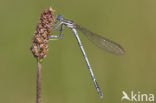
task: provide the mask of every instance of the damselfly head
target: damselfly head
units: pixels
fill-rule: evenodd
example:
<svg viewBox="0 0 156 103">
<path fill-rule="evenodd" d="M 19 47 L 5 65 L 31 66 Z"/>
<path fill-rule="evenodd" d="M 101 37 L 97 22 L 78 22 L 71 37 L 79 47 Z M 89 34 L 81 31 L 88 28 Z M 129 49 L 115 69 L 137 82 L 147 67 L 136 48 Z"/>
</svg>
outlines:
<svg viewBox="0 0 156 103">
<path fill-rule="evenodd" d="M 63 21 L 63 16 L 60 14 L 58 14 L 56 18 L 58 20 Z"/>
</svg>

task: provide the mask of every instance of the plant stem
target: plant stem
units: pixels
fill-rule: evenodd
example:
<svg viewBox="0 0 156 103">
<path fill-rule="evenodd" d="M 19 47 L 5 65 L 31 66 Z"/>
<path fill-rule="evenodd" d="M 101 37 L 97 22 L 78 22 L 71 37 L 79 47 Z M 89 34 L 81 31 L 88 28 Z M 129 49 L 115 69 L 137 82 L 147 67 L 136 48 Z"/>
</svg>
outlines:
<svg viewBox="0 0 156 103">
<path fill-rule="evenodd" d="M 42 68 L 41 62 L 37 61 L 37 73 L 36 86 L 36 103 L 40 103 L 41 95 L 41 66 Z"/>
</svg>

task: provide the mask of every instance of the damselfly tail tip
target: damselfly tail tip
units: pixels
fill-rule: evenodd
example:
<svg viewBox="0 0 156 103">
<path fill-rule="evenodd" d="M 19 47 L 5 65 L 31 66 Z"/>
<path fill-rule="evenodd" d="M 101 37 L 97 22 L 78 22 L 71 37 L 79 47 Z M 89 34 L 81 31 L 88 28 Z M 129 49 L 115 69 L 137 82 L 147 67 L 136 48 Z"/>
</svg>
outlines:
<svg viewBox="0 0 156 103">
<path fill-rule="evenodd" d="M 101 94 L 103 93 L 99 94 L 101 99 L 103 98 L 103 94 Z"/>
<path fill-rule="evenodd" d="M 103 98 L 103 94 L 101 90 L 99 89 L 101 88 L 97 88 L 98 93 L 101 99 Z"/>
</svg>

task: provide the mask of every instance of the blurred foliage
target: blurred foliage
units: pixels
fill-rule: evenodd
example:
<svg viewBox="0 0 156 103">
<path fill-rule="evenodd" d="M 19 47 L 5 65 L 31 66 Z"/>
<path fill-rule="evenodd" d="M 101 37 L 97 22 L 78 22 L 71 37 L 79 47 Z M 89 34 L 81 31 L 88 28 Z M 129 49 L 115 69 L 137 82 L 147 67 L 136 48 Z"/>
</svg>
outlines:
<svg viewBox="0 0 156 103">
<path fill-rule="evenodd" d="M 42 103 L 121 103 L 122 91 L 124 90 L 128 92 L 133 91 L 139 91 L 142 93 L 155 93 L 156 89 L 156 83 L 154 79 L 156 78 L 156 66 L 155 62 L 156 58 L 156 33 L 155 29 L 156 25 L 156 0 L 51 0 L 0 0 L 0 25 L 1 30 L 0 41 L 0 45 L 1 49 L 0 54 L 0 103 L 35 103 L 36 68 L 36 61 L 30 51 L 30 47 L 32 43 L 31 39 L 41 12 L 46 8 L 52 7 L 56 10 L 55 15 L 61 13 L 66 18 L 70 19 L 94 32 L 98 33 L 101 35 L 121 44 L 124 48 L 126 52 L 124 56 L 118 56 L 111 54 L 99 49 L 90 43 L 84 36 L 79 33 L 88 57 L 93 68 L 94 73 L 104 94 L 104 98 L 100 99 L 93 84 L 88 70 L 76 40 L 70 29 L 66 28 L 64 39 L 59 41 L 50 41 L 49 45 L 50 47 L 48 54 L 43 63 L 42 74 Z"/>
</svg>

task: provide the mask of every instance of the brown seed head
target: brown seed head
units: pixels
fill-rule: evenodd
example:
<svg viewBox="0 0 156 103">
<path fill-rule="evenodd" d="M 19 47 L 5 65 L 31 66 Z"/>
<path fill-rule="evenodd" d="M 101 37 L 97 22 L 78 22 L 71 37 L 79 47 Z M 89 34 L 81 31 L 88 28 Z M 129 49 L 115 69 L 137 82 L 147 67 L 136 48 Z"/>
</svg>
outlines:
<svg viewBox="0 0 156 103">
<path fill-rule="evenodd" d="M 36 27 L 36 30 L 33 35 L 35 36 L 32 39 L 33 45 L 32 43 L 31 50 L 33 54 L 35 58 L 36 57 L 38 61 L 42 61 L 46 56 L 48 49 L 48 41 L 51 34 L 51 29 L 53 25 L 52 23 L 54 19 L 54 10 L 51 8 L 47 9 L 45 9 L 41 14 L 40 18 Z"/>
</svg>

